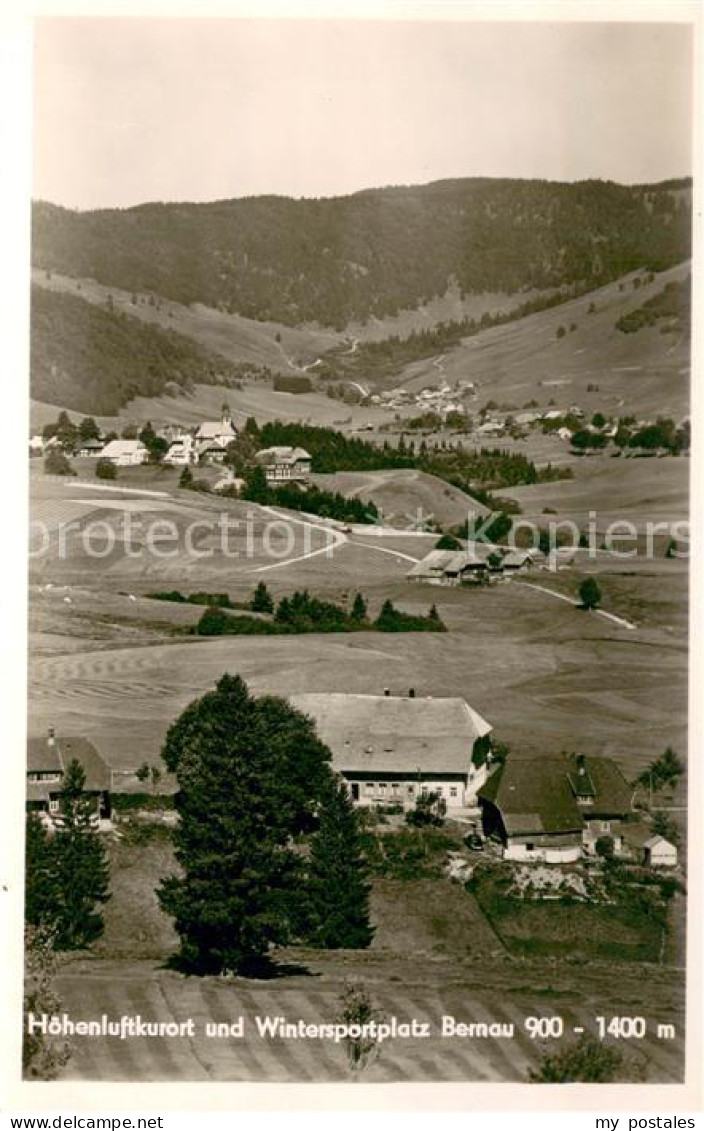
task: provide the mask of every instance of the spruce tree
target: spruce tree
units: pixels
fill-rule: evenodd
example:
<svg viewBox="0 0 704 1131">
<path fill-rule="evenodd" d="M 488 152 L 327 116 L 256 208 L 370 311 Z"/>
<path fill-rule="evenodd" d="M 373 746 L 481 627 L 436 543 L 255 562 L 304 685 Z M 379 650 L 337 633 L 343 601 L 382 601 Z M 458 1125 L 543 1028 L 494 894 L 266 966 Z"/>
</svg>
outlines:
<svg viewBox="0 0 704 1131">
<path fill-rule="evenodd" d="M 589 610 L 596 608 L 601 601 L 602 596 L 600 588 L 595 579 L 591 577 L 587 577 L 579 586 L 579 596 L 582 604 L 582 608 Z"/>
<path fill-rule="evenodd" d="M 225 675 L 214 690 L 188 706 L 169 730 L 163 751 L 164 762 L 179 782 L 176 804 L 180 820 L 173 837 L 181 875 L 166 877 L 157 892 L 162 907 L 174 920 L 181 946 L 175 960 L 181 969 L 198 974 L 249 970 L 265 957 L 270 946 L 287 941 L 300 899 L 302 858 L 293 848 L 293 837 L 314 827 L 316 807 L 329 776 L 330 751 L 317 739 L 312 721 L 276 697 L 253 698 L 242 678 Z"/>
<path fill-rule="evenodd" d="M 265 583 L 261 580 L 257 585 L 251 602 L 251 606 L 252 611 L 266 613 L 273 613 L 274 609 L 274 603 L 270 593 Z"/>
<path fill-rule="evenodd" d="M 55 873 L 57 907 L 55 945 L 58 950 L 78 949 L 88 945 L 102 934 L 104 926 L 102 916 L 97 908 L 108 899 L 109 870 L 103 846 L 98 833 L 92 824 L 93 803 L 85 791 L 85 773 L 79 762 L 73 760 L 66 768 L 61 795 L 62 827 L 57 831 L 52 843 L 52 855 Z"/>
<path fill-rule="evenodd" d="M 325 792 L 319 816 L 319 827 L 312 839 L 308 878 L 308 904 L 310 920 L 309 940 L 316 946 L 333 949 L 341 948 L 360 949 L 370 946 L 374 933 L 369 916 L 369 897 L 371 886 L 367 880 L 367 865 L 362 851 L 358 818 L 345 783 L 332 780 Z"/>
<path fill-rule="evenodd" d="M 25 922 L 33 927 L 52 927 L 57 913 L 57 887 L 52 853 L 53 841 L 37 813 L 28 813 L 26 820 L 25 861 Z"/>
<path fill-rule="evenodd" d="M 358 592 L 355 596 L 350 615 L 352 621 L 358 624 L 363 623 L 367 617 L 367 604 L 362 594 Z"/>
</svg>

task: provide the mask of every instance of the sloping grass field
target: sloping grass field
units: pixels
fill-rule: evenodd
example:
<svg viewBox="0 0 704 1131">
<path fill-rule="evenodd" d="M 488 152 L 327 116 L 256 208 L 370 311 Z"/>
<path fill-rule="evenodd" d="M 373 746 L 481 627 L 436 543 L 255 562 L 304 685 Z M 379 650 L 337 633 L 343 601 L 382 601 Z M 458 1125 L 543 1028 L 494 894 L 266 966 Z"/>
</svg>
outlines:
<svg viewBox="0 0 704 1131">
<path fill-rule="evenodd" d="M 258 1035 L 256 1017 L 285 1017 L 288 1022 L 332 1023 L 340 1016 L 344 975 L 366 986 L 377 1009 L 403 1023 L 414 1019 L 429 1026 L 429 1037 L 389 1040 L 359 1078 L 366 1083 L 396 1083 L 428 1081 L 525 1082 L 546 1051 L 556 1052 L 560 1043 L 531 1040 L 525 1029 L 525 1018 L 561 1015 L 568 1035 L 577 1027 L 595 1031 L 595 1017 L 632 1011 L 647 1017 L 649 1033 L 643 1041 L 618 1043 L 648 1082 L 675 1082 L 682 1079 L 683 1047 L 681 1036 L 669 1041 L 656 1037 L 656 1023 L 680 1023 L 678 994 L 666 989 L 661 978 L 648 972 L 656 1001 L 639 1002 L 636 985 L 623 985 L 619 994 L 579 993 L 572 986 L 554 996 L 527 988 L 536 970 L 525 969 L 526 988 L 511 992 L 477 987 L 477 974 L 446 964 L 424 975 L 416 962 L 405 963 L 400 955 L 393 965 L 349 952 L 335 955 L 336 976 L 312 954 L 311 977 L 292 976 L 264 983 L 236 980 L 184 978 L 146 963 L 77 963 L 67 967 L 57 982 L 64 1008 L 74 1020 L 139 1014 L 143 1020 L 195 1021 L 193 1038 L 73 1038 L 73 1055 L 62 1075 L 62 1080 L 329 1082 L 355 1079 L 348 1065 L 344 1045 L 321 1039 L 270 1038 Z M 441 1037 L 442 1018 L 446 1015 L 465 1023 L 491 1021 L 514 1026 L 513 1038 Z M 244 1018 L 244 1039 L 205 1037 L 206 1023 L 231 1023 Z"/>
<path fill-rule="evenodd" d="M 661 334 L 658 326 L 627 334 L 615 329 L 616 320 L 662 291 L 667 282 L 684 279 L 692 267 L 684 262 L 634 289 L 633 274 L 570 302 L 507 324 L 485 330 L 445 353 L 440 361 L 429 359 L 410 364 L 399 376 L 398 385 L 411 390 L 461 379 L 475 382 L 479 405 L 490 399 L 520 407 L 534 399 L 545 409 L 550 401 L 563 409 L 576 402 L 590 415 L 599 410 L 606 415 L 646 414 L 671 416 L 677 419 L 689 414 L 690 345 L 684 334 Z M 567 332 L 559 339 L 556 334 L 561 325 Z"/>
</svg>

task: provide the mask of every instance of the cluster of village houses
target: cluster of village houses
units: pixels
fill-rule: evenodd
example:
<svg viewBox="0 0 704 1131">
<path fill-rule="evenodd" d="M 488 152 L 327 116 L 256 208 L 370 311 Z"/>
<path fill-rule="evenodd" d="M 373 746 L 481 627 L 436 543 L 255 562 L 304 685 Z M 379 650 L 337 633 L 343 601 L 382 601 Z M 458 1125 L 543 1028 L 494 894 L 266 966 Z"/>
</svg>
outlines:
<svg viewBox="0 0 704 1131">
<path fill-rule="evenodd" d="M 169 446 L 161 461 L 168 465 L 182 467 L 199 464 L 222 464 L 226 458 L 228 446 L 237 438 L 237 431 L 230 417 L 229 410 L 224 406 L 220 420 L 203 422 L 196 429 L 188 430 L 178 425 L 169 424 L 156 431 L 157 435 L 168 441 Z M 278 446 L 260 450 L 255 457 L 264 469 L 267 481 L 273 483 L 304 482 L 309 479 L 311 468 L 311 455 L 301 447 Z M 79 458 L 98 458 L 112 462 L 117 467 L 137 466 L 148 462 L 150 454 L 145 444 L 139 439 L 120 439 L 104 440 L 92 438 L 80 442 L 74 453 Z M 29 445 L 30 455 L 43 455 L 54 446 L 60 446 L 60 441 L 54 437 L 45 440 L 40 434 L 30 437 Z"/>
<path fill-rule="evenodd" d="M 444 419 L 452 413 L 466 413 L 468 400 L 476 399 L 477 391 L 473 381 L 459 380 L 453 389 L 445 380 L 437 387 L 426 387 L 417 392 L 412 392 L 402 387 L 369 396 L 369 403 L 386 409 L 397 410 L 413 406 L 423 413 L 434 413 Z M 586 412 L 578 405 L 571 405 L 566 409 L 550 408 L 544 411 L 534 408 L 517 411 L 481 410 L 480 422 L 473 430 L 479 437 L 499 437 L 516 430 L 524 432 L 544 422 L 554 422 L 568 416 L 583 420 Z M 573 434 L 573 429 L 562 427 L 554 430 L 559 439 L 570 440 Z M 618 426 L 611 421 L 604 429 L 604 434 L 611 439 L 616 432 Z"/>
<path fill-rule="evenodd" d="M 333 769 L 345 780 L 354 805 L 413 808 L 422 794 L 434 794 L 443 799 L 448 816 L 478 830 L 479 843 L 491 842 L 506 860 L 545 864 L 569 864 L 597 855 L 597 841 L 609 838 L 616 856 L 653 867 L 676 867 L 677 848 L 661 836 L 653 836 L 634 808 L 633 791 L 612 758 L 577 755 L 495 758 L 492 749 L 492 726 L 461 697 L 420 697 L 413 688 L 399 695 L 385 687 L 382 694 L 313 693 L 292 695 L 290 704 L 314 720 L 320 738 L 331 750 Z M 62 783 L 68 764 L 75 759 L 83 766 L 95 824 L 110 817 L 112 774 L 93 743 L 83 737 L 57 736 L 52 728 L 46 735 L 28 739 L 26 809 L 39 813 L 46 822 L 60 828 Z"/>
</svg>

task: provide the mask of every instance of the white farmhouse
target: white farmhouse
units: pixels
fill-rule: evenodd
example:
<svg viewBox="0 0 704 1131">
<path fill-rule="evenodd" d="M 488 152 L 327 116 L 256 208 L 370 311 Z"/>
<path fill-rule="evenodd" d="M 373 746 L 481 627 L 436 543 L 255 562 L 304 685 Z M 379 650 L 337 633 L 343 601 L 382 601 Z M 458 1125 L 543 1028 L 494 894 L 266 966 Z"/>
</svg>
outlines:
<svg viewBox="0 0 704 1131">
<path fill-rule="evenodd" d="M 420 698 L 410 691 L 407 696 L 333 693 L 299 694 L 289 698 L 293 706 L 313 719 L 319 736 L 332 752 L 332 768 L 348 782 L 352 801 L 357 805 L 395 804 L 413 808 L 420 793 L 439 792 L 449 809 L 475 806 L 477 792 L 485 783 L 492 764 L 490 739 L 491 725 L 461 698 Z"/>
<path fill-rule="evenodd" d="M 135 466 L 147 462 L 149 453 L 145 445 L 139 440 L 116 439 L 109 442 L 103 449 L 101 454 L 102 458 L 110 460 L 117 466 Z"/>
</svg>

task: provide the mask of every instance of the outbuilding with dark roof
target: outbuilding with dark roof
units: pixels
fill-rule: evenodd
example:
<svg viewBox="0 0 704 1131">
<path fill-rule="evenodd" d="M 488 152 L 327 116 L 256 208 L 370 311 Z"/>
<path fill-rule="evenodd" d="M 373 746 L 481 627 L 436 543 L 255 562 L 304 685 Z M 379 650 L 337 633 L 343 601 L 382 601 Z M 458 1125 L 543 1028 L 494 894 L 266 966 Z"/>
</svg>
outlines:
<svg viewBox="0 0 704 1131">
<path fill-rule="evenodd" d="M 611 837 L 618 849 L 622 833 L 621 824 L 629 819 L 631 811 L 630 789 L 615 762 L 607 758 L 576 755 L 571 757 L 509 758 L 478 792 L 485 836 L 496 835 L 503 842 L 505 858 L 551 862 L 564 862 L 578 859 L 584 850 L 592 854 L 599 837 Z"/>
</svg>

